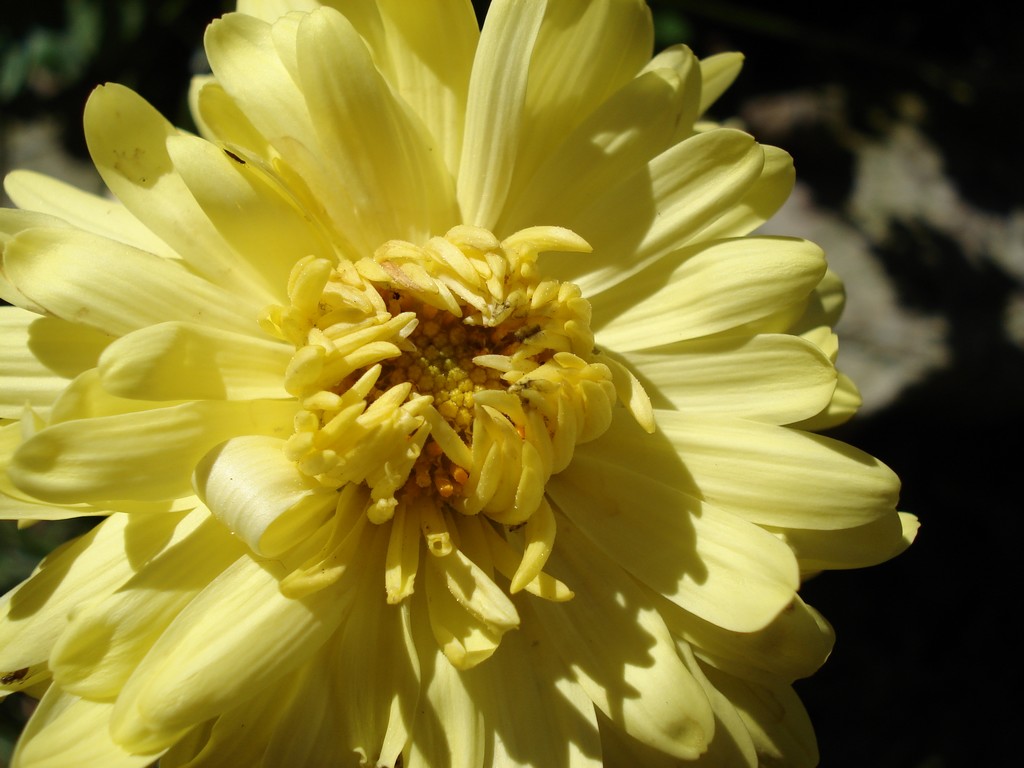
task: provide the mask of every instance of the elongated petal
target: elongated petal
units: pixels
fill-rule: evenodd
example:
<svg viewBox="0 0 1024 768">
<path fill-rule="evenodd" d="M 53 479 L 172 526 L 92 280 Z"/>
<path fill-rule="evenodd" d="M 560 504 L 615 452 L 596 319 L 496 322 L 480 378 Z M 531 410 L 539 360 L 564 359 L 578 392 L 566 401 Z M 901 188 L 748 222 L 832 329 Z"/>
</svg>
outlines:
<svg viewBox="0 0 1024 768">
<path fill-rule="evenodd" d="M 584 259 L 561 259 L 550 267 L 559 278 L 577 282 L 590 298 L 620 283 L 669 252 L 686 245 L 701 231 L 734 207 L 760 175 L 764 164 L 764 152 L 749 135 L 731 129 L 719 129 L 693 136 L 663 152 L 594 201 L 580 215 L 562 223 L 593 245 L 594 253 Z"/>
<path fill-rule="evenodd" d="M 327 639 L 347 613 L 342 598 L 349 585 L 340 583 L 299 600 L 284 597 L 279 590 L 280 567 L 246 558 L 239 559 L 207 587 L 178 616 L 138 666 L 116 701 L 111 723 L 114 739 L 132 751 L 156 750 L 170 745 L 189 727 L 255 695 L 280 676 L 295 668 L 304 658 Z"/>
<path fill-rule="evenodd" d="M 244 434 L 285 435 L 290 432 L 294 405 L 288 402 L 268 401 L 231 402 L 197 401 L 178 405 L 117 415 L 67 421 L 41 431 L 23 444 L 16 454 L 8 471 L 18 487 L 44 500 L 63 502 L 134 498 L 152 500 L 191 495 L 191 474 L 199 459 L 212 447 L 231 437 Z"/>
<path fill-rule="evenodd" d="M 148 752 L 131 754 L 111 739 L 108 724 L 113 705 L 109 703 L 89 701 L 62 691 L 59 686 L 52 686 L 43 697 L 27 726 L 12 759 L 12 768 L 64 768 L 70 765 L 83 768 L 144 768 L 154 763 L 165 750 L 161 749 Z"/>
<path fill-rule="evenodd" d="M 48 504 L 14 486 L 7 473 L 12 457 L 25 438 L 25 425 L 16 422 L 0 427 L 0 519 L 16 519 L 24 522 L 38 520 L 59 520 L 79 517 L 106 516 L 114 512 L 150 513 L 185 512 L 195 508 L 199 502 L 193 495 L 171 500 L 149 502 L 131 501 L 105 502 L 101 505 L 81 503 L 59 504 Z"/>
<path fill-rule="evenodd" d="M 215 21 L 206 29 L 205 46 L 210 65 L 219 84 L 257 131 L 273 144 L 283 137 L 291 137 L 298 143 L 310 148 L 316 146 L 315 134 L 305 101 L 275 48 L 271 24 L 264 20 L 242 13 L 232 13 Z M 254 82 L 261 84 L 259 88 L 251 87 Z"/>
<path fill-rule="evenodd" d="M 514 231 L 541 221 L 565 221 L 576 217 L 592 203 L 595 191 L 612 187 L 624 177 L 630 175 L 667 147 L 680 117 L 681 93 L 685 86 L 672 71 L 656 70 L 638 77 L 614 94 L 577 126 L 537 169 L 533 177 L 523 184 L 519 194 L 509 201 L 500 221 L 499 230 Z"/>
<path fill-rule="evenodd" d="M 795 172 L 792 158 L 787 152 L 769 145 L 760 145 L 764 155 L 764 164 L 758 177 L 744 193 L 736 204 L 701 232 L 702 238 L 710 239 L 743 236 L 750 233 L 774 216 L 789 197 L 795 182 Z"/>
<path fill-rule="evenodd" d="M 27 403 L 43 416 L 59 394 L 72 379 L 91 367 L 95 366 L 100 353 L 109 344 L 110 338 L 85 326 L 73 324 L 53 317 L 45 317 L 14 307 L 0 307 L 0 358 L 3 362 L 3 368 L 0 372 L 0 418 L 20 418 Z"/>
<path fill-rule="evenodd" d="M 797 596 L 769 625 L 758 631 L 749 633 L 731 632 L 672 606 L 665 605 L 662 614 L 673 635 L 693 647 L 703 659 L 718 668 L 745 679 L 758 680 L 767 684 L 789 683 L 811 675 L 824 663 L 832 649 L 834 636 L 831 626 L 819 613 Z"/>
<path fill-rule="evenodd" d="M 693 676 L 701 685 L 715 713 L 715 737 L 703 759 L 710 765 L 730 766 L 732 768 L 760 768 L 757 750 L 742 718 L 728 698 L 711 683 L 704 671 L 702 664 L 703 659 L 698 659 L 693 648 L 686 643 L 678 642 L 677 646 L 680 656 Z"/>
<path fill-rule="evenodd" d="M 672 143 L 679 142 L 693 135 L 695 131 L 694 125 L 699 113 L 702 86 L 700 63 L 690 48 L 684 45 L 677 45 L 662 51 L 651 59 L 641 71 L 645 73 L 658 71 L 674 73 L 679 82 L 676 124 L 672 134 Z"/>
<path fill-rule="evenodd" d="M 271 557 L 276 556 L 300 542 L 326 519 L 327 513 L 333 511 L 337 498 L 336 492 L 317 487 L 283 454 L 284 441 L 274 437 L 247 435 L 229 440 L 206 455 L 196 468 L 194 481 L 199 495 L 219 520 L 258 554 Z"/>
<path fill-rule="evenodd" d="M 519 616 L 512 602 L 477 565 L 456 547 L 449 554 L 441 557 L 428 557 L 425 562 L 427 592 L 430 599 L 430 621 L 436 639 L 450 661 L 459 669 L 469 669 L 486 660 L 496 651 L 504 633 L 518 626 Z"/>
<path fill-rule="evenodd" d="M 267 22 L 274 22 L 279 18 L 293 11 L 311 12 L 322 5 L 318 0 L 238 0 L 236 7 L 239 13 L 255 17 Z"/>
<path fill-rule="evenodd" d="M 348 701 L 341 708 L 334 702 L 335 678 L 324 672 L 329 668 L 325 652 L 312 655 L 309 663 L 293 674 L 294 680 L 285 682 L 285 687 L 291 689 L 283 696 L 275 696 L 273 691 L 263 695 L 274 700 L 274 717 L 271 726 L 255 737 L 248 735 L 250 741 L 267 741 L 266 748 L 262 755 L 262 766 L 285 765 L 307 766 L 339 764 L 338 758 L 349 751 L 342 746 L 342 734 L 339 722 L 342 713 L 338 710 L 348 708 Z M 234 762 L 237 758 L 233 750 L 223 755 L 222 760 Z"/>
<path fill-rule="evenodd" d="M 712 735 L 713 715 L 704 693 L 677 656 L 667 628 L 638 585 L 582 535 L 568 520 L 559 520 L 559 546 L 551 559 L 553 573 L 577 592 L 573 600 L 555 605 L 536 600 L 529 604 L 550 647 L 556 648 L 582 687 L 600 710 L 635 738 L 677 758 L 693 759 L 703 752 Z"/>
<path fill-rule="evenodd" d="M 522 119 L 528 129 L 522 132 L 516 152 L 514 171 L 509 190 L 509 203 L 524 193 L 529 194 L 528 183 L 537 168 L 546 162 L 554 146 L 553 137 L 567 136 L 606 99 L 633 78 L 650 57 L 653 41 L 653 28 L 650 11 L 642 0 L 563 0 L 547 4 L 530 62 Z"/>
<path fill-rule="evenodd" d="M 157 639 L 185 606 L 232 562 L 243 555 L 245 548 L 205 512 L 196 512 L 194 517 L 203 521 L 197 527 L 159 555 L 115 592 L 104 599 L 92 602 L 75 611 L 67 628 L 61 635 L 52 652 L 50 663 L 55 679 L 64 690 L 94 700 L 113 700 Z"/>
<path fill-rule="evenodd" d="M 382 598 L 377 579 L 367 578 L 361 584 L 353 605 L 351 619 L 339 628 L 324 663 L 335 678 L 346 681 L 345 689 L 331 688 L 328 705 L 336 714 L 335 731 L 326 735 L 337 753 L 340 743 L 344 743 L 344 750 L 360 755 L 364 761 L 390 766 L 399 758 L 411 735 L 419 693 L 419 662 L 411 631 L 409 605 L 391 606 Z M 273 740 L 268 754 L 276 756 L 280 764 L 286 764 L 297 736 L 285 726 Z M 383 558 L 387 539 L 384 529 L 378 529 L 373 542 L 374 556 L 379 563 Z"/>
<path fill-rule="evenodd" d="M 409 3 L 404 0 L 380 0 L 374 3 L 345 3 L 339 7 L 364 39 L 378 67 L 393 89 L 422 121 L 434 140 L 433 146 L 442 153 L 447 167 L 453 178 L 457 177 L 465 121 L 467 93 L 473 59 L 479 37 L 479 29 L 470 3 L 465 0 L 441 0 L 429 3 Z"/>
<path fill-rule="evenodd" d="M 161 768 L 166 764 L 170 768 L 220 768 L 226 765 L 260 765 L 270 737 L 280 721 L 282 715 L 298 697 L 305 693 L 304 688 L 312 667 L 320 661 L 321 655 L 312 655 L 304 667 L 286 675 L 269 686 L 262 695 L 240 702 L 212 720 L 200 725 L 188 732 L 170 748 L 161 760 Z M 311 692 L 314 699 L 317 693 Z"/>
<path fill-rule="evenodd" d="M 394 236 L 422 243 L 430 235 L 445 231 L 455 223 L 454 190 L 439 152 L 431 144 L 431 137 L 416 124 L 391 93 L 354 29 L 341 14 L 326 8 L 305 18 L 297 31 L 298 77 L 325 156 L 331 158 L 352 199 L 372 248 Z M 431 189 L 429 199 L 421 193 Z"/>
<path fill-rule="evenodd" d="M 219 232 L 190 193 L 167 150 L 167 141 L 180 133 L 142 98 L 123 86 L 109 84 L 95 89 L 86 105 L 84 120 L 86 138 L 93 161 L 107 185 L 137 219 L 173 248 L 198 274 L 235 293 L 238 301 L 269 301 L 274 295 L 257 267 L 258 261 L 252 261 L 235 251 Z"/>
<path fill-rule="evenodd" d="M 292 347 L 275 342 L 199 324 L 171 321 L 139 329 L 115 341 L 99 360 L 100 379 L 105 390 L 120 397 L 144 400 L 230 399 L 236 400 L 291 397 L 283 388 L 284 373 L 294 352 Z"/>
<path fill-rule="evenodd" d="M 488 663 L 475 668 L 467 678 L 474 699 L 482 710 L 488 730 L 493 734 L 489 764 L 523 768 L 542 765 L 552 768 L 598 768 L 603 764 L 594 705 L 581 686 L 574 681 L 555 650 L 533 621 L 526 621 L 519 631 L 511 633 L 503 640 L 501 652 Z"/>
<path fill-rule="evenodd" d="M 609 315 L 615 318 L 598 331 L 598 342 L 622 351 L 659 346 L 724 331 L 761 318 L 805 298 L 819 282 L 826 269 L 823 251 L 809 241 L 781 238 L 743 238 L 699 246 L 694 252 L 684 251 L 667 258 L 628 283 L 628 289 L 610 291 L 595 305 L 595 316 L 603 320 Z"/>
<path fill-rule="evenodd" d="M 777 531 L 794 551 L 799 561 L 802 571 L 811 573 L 827 569 L 859 568 L 879 564 L 903 552 L 913 542 L 920 524 L 915 516 L 902 512 L 897 515 L 887 515 L 862 526 L 834 531 L 783 529 Z"/>
<path fill-rule="evenodd" d="M 192 79 L 189 93 L 191 109 L 201 135 L 205 138 L 224 147 L 240 150 L 265 160 L 273 158 L 275 154 L 266 137 L 259 132 L 233 99 L 227 94 L 222 85 L 211 76 L 197 76 Z"/>
<path fill-rule="evenodd" d="M 700 113 L 704 113 L 736 79 L 743 65 L 743 55 L 735 52 L 729 52 L 710 56 L 701 60 L 700 64 L 702 83 Z"/>
<path fill-rule="evenodd" d="M 192 530 L 197 523 L 197 517 L 180 514 L 161 514 L 137 517 L 125 514 L 113 514 L 90 531 L 47 556 L 33 575 L 8 596 L 0 609 L 0 667 L 4 672 L 30 666 L 48 658 L 54 642 L 67 625 L 67 618 L 74 608 L 93 599 L 104 597 L 119 587 L 150 559 Z M 129 540 L 134 557 L 132 561 L 124 556 Z"/>
<path fill-rule="evenodd" d="M 794 691 L 787 686 L 763 686 L 727 675 L 709 666 L 703 668 L 708 679 L 734 706 L 744 723 L 763 764 L 792 766 L 796 768 L 812 768 L 818 764 L 819 755 L 813 729 L 803 706 Z"/>
<path fill-rule="evenodd" d="M 818 413 L 829 403 L 836 386 L 837 375 L 829 359 L 812 344 L 796 337 L 764 334 L 750 337 L 743 336 L 685 341 L 648 352 L 629 352 L 622 355 L 642 380 L 646 389 L 660 407 L 671 406 L 681 411 L 725 414 L 778 424 L 788 424 Z"/>
<path fill-rule="evenodd" d="M 606 766 L 644 766 L 644 768 L 677 768 L 688 763 L 683 763 L 675 757 L 651 746 L 631 736 L 620 726 L 598 710 L 597 716 L 601 737 L 603 759 Z"/>
<path fill-rule="evenodd" d="M 855 415 L 863 403 L 859 389 L 849 376 L 839 370 L 835 390 L 831 399 L 823 410 L 811 417 L 791 424 L 796 428 L 814 432 L 830 429 L 843 424 Z"/>
<path fill-rule="evenodd" d="M 173 258 L 177 256 L 166 242 L 161 239 L 136 218 L 120 202 L 83 191 L 57 179 L 33 171 L 17 170 L 7 175 L 4 181 L 4 189 L 19 208 L 46 213 L 56 217 L 79 229 L 144 250 L 163 256 Z"/>
<path fill-rule="evenodd" d="M 465 223 L 488 228 L 494 225 L 506 200 L 514 170 L 518 146 L 524 127 L 524 113 L 531 57 L 547 4 L 546 0 L 539 0 L 528 4 L 499 0 L 490 7 L 477 49 L 469 85 L 466 125 L 457 184 L 459 206 Z"/>
<path fill-rule="evenodd" d="M 607 444 L 602 448 L 599 441 L 579 450 L 571 468 L 551 481 L 548 491 L 564 512 L 603 552 L 648 586 L 694 614 L 732 631 L 749 632 L 763 628 L 793 600 L 799 581 L 796 561 L 789 549 L 762 529 L 683 493 L 613 459 L 607 460 Z M 651 547 L 651 541 L 659 541 L 659 547 Z M 664 450 L 673 450 L 663 441 Z"/>
<path fill-rule="evenodd" d="M 421 593 L 416 593 L 413 608 L 415 613 L 412 625 L 415 644 L 419 657 L 420 676 L 422 681 L 421 700 L 417 707 L 410 743 L 403 764 L 411 768 L 434 768 L 441 765 L 450 768 L 484 768 L 486 757 L 485 725 L 482 714 L 467 689 L 465 677 L 443 654 L 435 641 L 429 623 L 427 601 Z"/>
<path fill-rule="evenodd" d="M 21 232 L 7 247 L 4 254 L 4 271 L 17 288 L 53 314 L 68 321 L 82 323 L 105 333 L 119 335 L 152 324 L 170 320 L 195 321 L 252 335 L 258 332 L 256 306 L 243 303 L 229 293 L 185 271 L 173 262 L 117 242 L 75 230 L 37 229 Z"/>
<path fill-rule="evenodd" d="M 319 230 L 310 216 L 270 173 L 232 153 L 197 137 L 173 135 L 166 139 L 166 151 L 182 181 L 212 225 L 228 245 L 244 257 L 248 269 L 256 272 L 265 291 L 277 301 L 285 301 L 288 276 L 295 262 L 310 254 L 327 254 L 331 252 L 330 242 Z"/>
<path fill-rule="evenodd" d="M 0 300 L 40 315 L 48 314 L 47 310 L 28 297 L 12 283 L 3 268 L 3 257 L 8 246 L 15 237 L 25 230 L 38 228 L 67 229 L 71 226 L 57 218 L 37 212 L 0 208 Z"/>
<path fill-rule="evenodd" d="M 95 507 L 71 506 L 58 506 L 29 501 L 25 499 L 10 495 L 3 489 L 0 493 L 0 520 L 36 521 L 41 520 L 64 520 L 82 517 L 97 516 L 106 516 L 110 511 Z"/>
<path fill-rule="evenodd" d="M 886 515 L 893 515 L 899 488 L 898 478 L 880 461 L 839 441 L 800 431 L 748 421 L 717 418 L 663 411 L 658 413 L 659 425 L 675 446 L 693 482 L 708 502 L 754 522 L 782 527 L 828 530 L 866 525 Z"/>
</svg>

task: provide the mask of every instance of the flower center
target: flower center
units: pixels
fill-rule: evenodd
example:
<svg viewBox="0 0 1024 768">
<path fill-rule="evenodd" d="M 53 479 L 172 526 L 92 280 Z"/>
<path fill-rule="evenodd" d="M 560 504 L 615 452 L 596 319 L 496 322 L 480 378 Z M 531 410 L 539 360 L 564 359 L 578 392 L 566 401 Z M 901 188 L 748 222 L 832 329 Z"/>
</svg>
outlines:
<svg viewBox="0 0 1024 768">
<path fill-rule="evenodd" d="M 290 306 L 269 308 L 262 319 L 264 328 L 297 346 L 284 385 L 303 405 L 285 450 L 301 471 L 329 489 L 359 483 L 370 490 L 365 512 L 372 523 L 386 523 L 400 507 L 412 505 L 487 517 L 508 527 L 524 523 L 541 506 L 547 478 L 567 466 L 575 444 L 597 437 L 606 430 L 617 395 L 608 366 L 595 361 L 589 306 L 575 285 L 537 278 L 536 259 L 540 250 L 589 250 L 585 242 L 567 230 L 549 227 L 527 229 L 501 241 L 483 229 L 460 226 L 422 246 L 390 240 L 370 258 L 336 264 L 310 256 L 295 265 L 289 283 Z M 431 544 L 444 550 L 451 545 L 442 535 Z"/>
<path fill-rule="evenodd" d="M 395 291 L 385 298 L 393 315 L 412 311 L 419 321 L 407 340 L 413 348 L 399 356 L 382 362 L 380 376 L 367 398 L 370 403 L 406 382 L 411 384 L 413 393 L 430 396 L 433 408 L 467 446 L 471 446 L 475 395 L 484 390 L 500 390 L 508 388 L 498 370 L 477 365 L 473 359 L 501 348 L 510 352 L 514 349 L 510 320 L 491 328 L 467 325 L 454 315 Z M 432 436 L 426 442 L 402 491 L 407 496 L 433 492 L 444 500 L 461 496 L 469 477 L 469 467 L 457 466 Z"/>
</svg>

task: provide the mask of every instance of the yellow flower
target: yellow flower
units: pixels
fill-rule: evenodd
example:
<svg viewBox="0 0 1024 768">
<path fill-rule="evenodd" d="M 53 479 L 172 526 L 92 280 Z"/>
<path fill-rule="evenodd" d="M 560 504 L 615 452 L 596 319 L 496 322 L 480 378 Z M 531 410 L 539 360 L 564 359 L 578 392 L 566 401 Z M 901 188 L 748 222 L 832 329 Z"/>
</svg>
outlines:
<svg viewBox="0 0 1024 768">
<path fill-rule="evenodd" d="M 876 563 L 901 551 L 914 535 L 914 518 L 895 513 L 898 479 L 876 459 L 809 431 L 844 421 L 859 405 L 855 388 L 833 367 L 842 290 L 817 247 L 803 240 L 747 236 L 787 198 L 793 176 L 789 156 L 740 132 L 697 121 L 740 70 L 736 54 L 699 61 L 682 46 L 651 57 L 650 12 L 638 0 L 494 2 L 481 31 L 466 0 L 318 4 L 312 0 L 243 0 L 205 38 L 213 76 L 196 80 L 190 98 L 203 139 L 174 128 L 131 90 L 111 84 L 95 90 L 84 112 L 91 155 L 117 203 L 26 172 L 11 174 L 6 189 L 21 209 L 0 213 L 3 258 L 0 372 L 0 513 L 18 521 L 101 515 L 94 530 L 54 552 L 0 609 L 1 689 L 42 696 L 15 753 L 15 766 L 358 766 L 660 766 L 701 759 L 715 765 L 814 764 L 814 736 L 789 683 L 814 671 L 830 652 L 831 628 L 796 595 L 801 575 Z"/>
</svg>

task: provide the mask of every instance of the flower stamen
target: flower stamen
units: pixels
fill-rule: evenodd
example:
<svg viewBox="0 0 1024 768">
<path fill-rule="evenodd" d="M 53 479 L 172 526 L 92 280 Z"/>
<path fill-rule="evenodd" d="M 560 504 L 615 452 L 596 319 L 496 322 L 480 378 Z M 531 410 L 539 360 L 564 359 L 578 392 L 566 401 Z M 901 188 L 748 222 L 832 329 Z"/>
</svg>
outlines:
<svg viewBox="0 0 1024 768">
<path fill-rule="evenodd" d="M 421 246 L 389 240 L 370 258 L 336 264 L 310 256 L 295 265 L 289 284 L 290 305 L 267 308 L 260 325 L 297 348 L 284 383 L 303 405 L 284 451 L 302 472 L 330 489 L 357 483 L 370 489 L 365 515 L 378 525 L 414 509 L 429 553 L 443 557 L 457 545 L 452 527 L 460 516 L 481 514 L 506 529 L 527 523 L 527 549 L 513 576 L 513 592 L 536 580 L 555 536 L 544 494 L 548 478 L 568 465 L 575 445 L 599 437 L 609 425 L 618 386 L 611 368 L 596 358 L 588 303 L 574 284 L 539 279 L 534 262 L 541 250 L 588 251 L 587 244 L 570 231 L 546 226 L 516 233 L 502 242 L 483 229 L 461 225 Z M 389 578 L 389 598 L 409 593 L 408 578 Z M 409 561 L 397 541 L 394 562 Z M 529 523 L 539 510 L 544 524 Z M 406 524 L 395 535 L 407 538 Z"/>
</svg>

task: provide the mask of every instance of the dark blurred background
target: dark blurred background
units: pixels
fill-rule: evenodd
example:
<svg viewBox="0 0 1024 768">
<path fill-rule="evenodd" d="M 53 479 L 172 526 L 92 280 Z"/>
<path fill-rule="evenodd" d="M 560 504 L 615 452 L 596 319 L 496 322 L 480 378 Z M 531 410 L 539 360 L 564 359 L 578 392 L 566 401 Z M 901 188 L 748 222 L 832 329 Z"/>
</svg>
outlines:
<svg viewBox="0 0 1024 768">
<path fill-rule="evenodd" d="M 741 78 L 713 109 L 716 119 L 727 119 L 794 154 L 800 187 L 768 231 L 806 236 L 820 242 L 849 286 L 849 311 L 840 328 L 841 364 L 863 388 L 865 411 L 836 435 L 884 460 L 904 478 L 902 507 L 921 516 L 922 530 L 912 550 L 891 563 L 867 570 L 826 574 L 808 582 L 803 593 L 835 626 L 838 638 L 833 656 L 818 675 L 797 685 L 817 729 L 824 768 L 947 768 L 1019 765 L 1016 730 L 1024 719 L 1013 622 L 1022 535 L 1018 435 L 1024 416 L 1024 155 L 1020 147 L 1024 73 L 1021 32 L 999 4 L 956 2 L 923 10 L 918 3 L 817 4 L 652 0 L 660 47 L 685 41 L 701 56 L 728 50 L 742 50 L 748 59 Z M 189 126 L 185 97 L 188 78 L 204 66 L 199 42 L 206 23 L 230 4 L 189 0 L 38 0 L 6 5 L 0 24 L 0 170 L 31 166 L 95 188 L 81 136 L 81 109 L 94 84 L 115 80 L 136 89 L 178 125 Z M 42 524 L 21 532 L 0 525 L 0 586 L 6 588 L 24 575 L 41 555 L 75 530 L 72 524 Z M 0 766 L 24 715 L 16 701 L 0 705 Z"/>
</svg>

